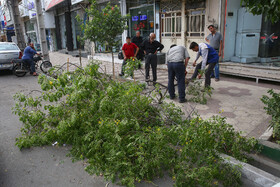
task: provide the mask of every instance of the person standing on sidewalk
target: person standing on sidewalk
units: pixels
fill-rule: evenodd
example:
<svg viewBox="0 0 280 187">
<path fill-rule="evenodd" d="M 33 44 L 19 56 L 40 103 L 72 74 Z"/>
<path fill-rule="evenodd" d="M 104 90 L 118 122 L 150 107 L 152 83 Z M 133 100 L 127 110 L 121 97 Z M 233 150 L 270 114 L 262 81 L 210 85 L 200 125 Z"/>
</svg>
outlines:
<svg viewBox="0 0 280 187">
<path fill-rule="evenodd" d="M 143 42 L 143 38 L 140 34 L 140 31 L 136 31 L 136 37 L 135 35 L 132 39 L 132 43 L 133 43 L 137 45 L 138 48 L 139 46 L 139 51 L 137 55 L 137 59 L 142 60 L 143 60 L 143 50 L 141 49 L 141 45 Z"/>
<path fill-rule="evenodd" d="M 121 74 L 120 72 L 119 76 L 123 76 L 124 74 L 124 67 L 126 64 L 126 60 L 127 60 L 133 57 L 136 57 L 139 50 L 139 47 L 135 46 L 137 45 L 133 43 L 131 43 L 131 39 L 130 37 L 126 37 L 126 43 L 123 45 L 122 50 L 122 51 L 124 58 L 122 65 Z M 136 53 L 135 51 L 136 49 Z"/>
<path fill-rule="evenodd" d="M 208 28 L 211 33 L 204 39 L 211 45 L 209 46 L 213 47 L 215 49 L 219 56 L 221 56 L 222 42 L 222 35 L 218 32 L 217 32 L 215 27 L 213 26 L 215 25 L 209 25 Z M 219 81 L 219 62 L 217 62 L 214 69 L 214 72 L 212 72 L 211 77 L 214 77 L 215 74 L 215 81 Z"/>
<path fill-rule="evenodd" d="M 168 89 L 170 97 L 170 99 L 174 99 L 175 97 L 175 91 L 174 80 L 176 76 L 178 84 L 179 101 L 181 103 L 187 102 L 186 101 L 185 96 L 185 71 L 188 64 L 188 62 L 190 58 L 189 54 L 187 50 L 184 46 L 178 46 L 175 44 L 170 46 L 170 48 L 166 55 L 166 61 L 168 68 Z"/>
<path fill-rule="evenodd" d="M 149 81 L 149 75 L 150 65 L 152 69 L 153 79 L 154 84 L 157 80 L 157 52 L 162 50 L 164 47 L 161 43 L 155 40 L 156 36 L 154 33 L 151 33 L 149 39 L 144 41 L 142 45 L 144 51 L 145 57 L 145 74 L 146 82 Z"/>
<path fill-rule="evenodd" d="M 205 88 L 209 87 L 211 83 L 211 74 L 215 66 L 218 62 L 219 58 L 218 54 L 214 48 L 213 48 L 209 45 L 205 43 L 203 43 L 197 44 L 196 42 L 192 42 L 190 45 L 190 49 L 196 52 L 198 52 L 196 59 L 193 64 L 194 68 L 196 66 L 193 76 L 192 75 L 191 80 L 193 80 L 198 76 L 200 80 L 201 76 L 201 73 L 200 75 L 199 70 L 204 70 L 208 64 L 208 67 L 205 72 Z M 201 55 L 203 59 L 203 61 L 196 65 L 196 61 L 198 60 Z"/>
</svg>

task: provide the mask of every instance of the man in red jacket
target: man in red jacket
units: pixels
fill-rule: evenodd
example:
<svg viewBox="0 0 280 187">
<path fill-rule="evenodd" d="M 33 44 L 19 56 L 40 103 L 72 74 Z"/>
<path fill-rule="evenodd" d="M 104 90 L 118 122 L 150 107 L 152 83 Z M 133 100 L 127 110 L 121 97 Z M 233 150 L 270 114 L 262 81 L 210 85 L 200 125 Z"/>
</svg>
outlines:
<svg viewBox="0 0 280 187">
<path fill-rule="evenodd" d="M 122 69 L 120 74 L 118 75 L 123 76 L 124 74 L 124 67 L 126 64 L 126 60 L 130 59 L 132 57 L 136 57 L 139 50 L 139 48 L 135 45 L 137 44 L 131 43 L 131 39 L 130 37 L 126 37 L 126 43 L 123 45 L 122 50 L 122 51 L 124 58 L 122 65 Z M 134 52 L 136 48 L 136 52 L 134 54 Z"/>
</svg>

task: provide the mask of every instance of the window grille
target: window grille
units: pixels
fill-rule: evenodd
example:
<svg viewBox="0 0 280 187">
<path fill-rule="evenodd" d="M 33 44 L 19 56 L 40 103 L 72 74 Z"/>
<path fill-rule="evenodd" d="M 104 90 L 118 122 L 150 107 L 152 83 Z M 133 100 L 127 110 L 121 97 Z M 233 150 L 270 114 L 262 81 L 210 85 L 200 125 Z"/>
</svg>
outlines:
<svg viewBox="0 0 280 187">
<path fill-rule="evenodd" d="M 188 10 L 186 17 L 187 27 L 186 26 L 187 32 L 186 36 L 189 37 L 193 37 L 200 38 L 204 37 L 205 25 L 205 9 L 197 9 L 193 10 Z"/>
<path fill-rule="evenodd" d="M 161 14 L 161 31 L 162 37 L 177 37 L 181 36 L 181 31 L 182 27 L 181 22 L 182 17 L 181 16 L 181 12 L 167 12 L 169 13 Z"/>
<path fill-rule="evenodd" d="M 171 12 L 173 11 L 177 11 L 181 10 L 182 4 L 183 3 L 179 0 L 161 0 L 160 5 L 160 11 L 163 13 Z"/>
</svg>

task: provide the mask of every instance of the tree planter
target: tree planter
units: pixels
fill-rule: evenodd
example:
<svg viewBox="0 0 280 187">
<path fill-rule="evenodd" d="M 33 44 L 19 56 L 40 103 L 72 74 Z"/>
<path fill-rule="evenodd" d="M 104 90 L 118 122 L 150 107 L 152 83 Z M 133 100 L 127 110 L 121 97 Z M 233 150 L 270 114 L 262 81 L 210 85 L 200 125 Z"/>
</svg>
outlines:
<svg viewBox="0 0 280 187">
<path fill-rule="evenodd" d="M 263 145 L 263 148 L 260 154 L 265 156 L 275 161 L 280 163 L 280 145 L 271 141 L 272 139 L 272 129 L 270 128 L 268 129 L 267 129 L 265 133 L 259 138 L 259 142 L 262 147 Z"/>
</svg>

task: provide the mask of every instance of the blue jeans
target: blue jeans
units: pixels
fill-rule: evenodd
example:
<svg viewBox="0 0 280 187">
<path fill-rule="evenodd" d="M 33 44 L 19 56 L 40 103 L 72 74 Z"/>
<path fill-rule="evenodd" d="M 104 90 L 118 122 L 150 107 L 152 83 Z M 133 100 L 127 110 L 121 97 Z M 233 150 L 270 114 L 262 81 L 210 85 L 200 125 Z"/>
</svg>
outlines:
<svg viewBox="0 0 280 187">
<path fill-rule="evenodd" d="M 170 97 L 170 98 L 174 98 L 175 96 L 175 87 L 174 82 L 175 76 L 176 76 L 178 84 L 178 88 L 179 98 L 180 100 L 184 100 L 185 98 L 185 66 L 183 62 L 178 62 L 176 63 L 168 63 L 168 89 Z"/>
<path fill-rule="evenodd" d="M 217 63 L 216 64 L 214 68 L 214 71 L 212 72 L 211 77 L 214 77 L 214 75 L 216 79 L 219 79 L 219 62 Z"/>
<path fill-rule="evenodd" d="M 27 63 L 30 67 L 30 72 L 32 73 L 36 72 L 35 69 L 35 64 L 33 60 L 34 59 L 23 59 L 24 63 Z"/>
</svg>

